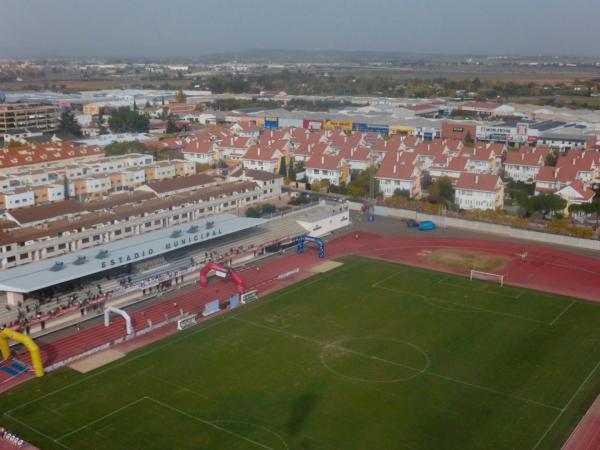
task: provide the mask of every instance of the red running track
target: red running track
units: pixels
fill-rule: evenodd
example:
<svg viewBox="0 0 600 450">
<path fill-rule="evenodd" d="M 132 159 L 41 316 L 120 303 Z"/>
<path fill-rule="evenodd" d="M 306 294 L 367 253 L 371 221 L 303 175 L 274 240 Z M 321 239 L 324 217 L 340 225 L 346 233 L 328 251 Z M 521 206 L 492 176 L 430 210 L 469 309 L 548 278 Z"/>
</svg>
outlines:
<svg viewBox="0 0 600 450">
<path fill-rule="evenodd" d="M 595 450 L 600 449 L 600 395 L 597 398 L 581 421 L 575 429 L 561 450 Z"/>
</svg>

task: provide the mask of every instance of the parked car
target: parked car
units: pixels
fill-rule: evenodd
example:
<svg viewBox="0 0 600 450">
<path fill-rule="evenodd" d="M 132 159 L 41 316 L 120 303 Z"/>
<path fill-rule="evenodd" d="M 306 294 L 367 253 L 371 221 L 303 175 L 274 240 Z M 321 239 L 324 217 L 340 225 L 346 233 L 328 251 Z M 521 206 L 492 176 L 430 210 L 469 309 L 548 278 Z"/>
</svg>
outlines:
<svg viewBox="0 0 600 450">
<path fill-rule="evenodd" d="M 406 226 L 409 228 L 415 228 L 419 226 L 419 222 L 413 219 L 410 219 L 406 220 Z"/>
<path fill-rule="evenodd" d="M 434 230 L 436 229 L 436 225 L 434 222 L 430 221 L 420 221 L 418 225 L 418 229 L 421 231 L 425 231 Z"/>
</svg>

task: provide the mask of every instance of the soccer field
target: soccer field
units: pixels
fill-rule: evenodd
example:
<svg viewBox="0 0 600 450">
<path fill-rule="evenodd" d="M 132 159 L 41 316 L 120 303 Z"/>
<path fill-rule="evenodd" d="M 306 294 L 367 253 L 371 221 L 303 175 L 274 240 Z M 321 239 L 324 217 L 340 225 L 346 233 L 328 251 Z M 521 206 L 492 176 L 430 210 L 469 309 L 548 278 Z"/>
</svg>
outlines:
<svg viewBox="0 0 600 450">
<path fill-rule="evenodd" d="M 1 423 L 44 449 L 361 449 L 559 449 L 600 390 L 600 304 L 448 275 L 386 262 L 354 257 L 343 259 L 344 265 L 178 334 L 85 375 L 66 368 L 29 382 L 0 397 Z"/>
</svg>

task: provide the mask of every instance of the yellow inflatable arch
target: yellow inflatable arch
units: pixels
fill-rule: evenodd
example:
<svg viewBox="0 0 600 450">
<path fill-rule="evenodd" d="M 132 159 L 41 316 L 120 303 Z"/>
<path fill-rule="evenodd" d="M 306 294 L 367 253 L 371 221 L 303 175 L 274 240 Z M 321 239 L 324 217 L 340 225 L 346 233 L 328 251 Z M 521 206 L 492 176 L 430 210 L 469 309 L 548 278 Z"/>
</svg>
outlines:
<svg viewBox="0 0 600 450">
<path fill-rule="evenodd" d="M 29 350 L 36 377 L 42 377 L 44 374 L 44 370 L 40 350 L 37 344 L 28 336 L 8 328 L 4 328 L 0 333 L 0 349 L 2 353 L 3 361 L 9 358 L 11 354 L 9 343 L 9 340 L 12 339 L 23 344 Z"/>
</svg>

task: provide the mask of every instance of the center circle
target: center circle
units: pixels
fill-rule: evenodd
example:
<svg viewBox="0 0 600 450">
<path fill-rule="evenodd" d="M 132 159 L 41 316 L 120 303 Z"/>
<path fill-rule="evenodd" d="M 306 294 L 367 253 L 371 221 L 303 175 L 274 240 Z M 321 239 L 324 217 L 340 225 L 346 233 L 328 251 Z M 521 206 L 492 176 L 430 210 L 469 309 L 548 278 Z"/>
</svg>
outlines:
<svg viewBox="0 0 600 450">
<path fill-rule="evenodd" d="M 426 352 L 416 345 L 409 342 L 389 338 L 371 337 L 362 337 L 338 340 L 323 346 L 320 356 L 321 363 L 326 369 L 335 374 L 352 381 L 370 383 L 391 383 L 409 380 L 418 376 L 427 370 L 430 364 L 429 358 Z"/>
</svg>

